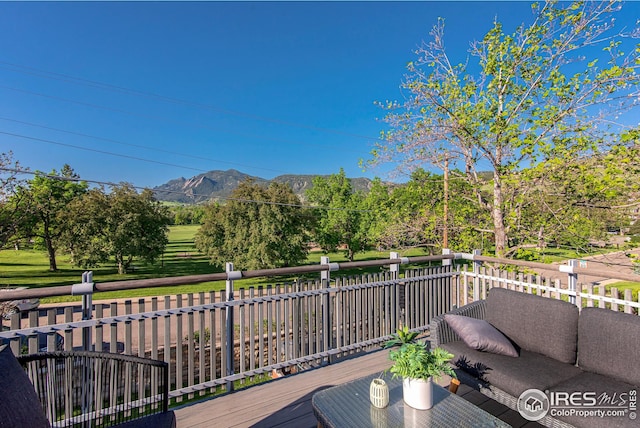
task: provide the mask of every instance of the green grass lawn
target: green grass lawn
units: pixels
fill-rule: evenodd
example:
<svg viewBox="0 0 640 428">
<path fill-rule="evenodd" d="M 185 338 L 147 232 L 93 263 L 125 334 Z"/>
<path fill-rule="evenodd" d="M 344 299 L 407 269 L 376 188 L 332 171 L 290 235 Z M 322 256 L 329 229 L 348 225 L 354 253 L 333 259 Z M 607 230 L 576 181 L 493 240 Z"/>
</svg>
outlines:
<svg viewBox="0 0 640 428">
<path fill-rule="evenodd" d="M 638 293 L 640 290 L 640 282 L 622 281 L 617 281 L 619 282 L 612 283 L 605 286 L 605 293 L 609 296 L 611 288 L 617 288 L 619 293 L 619 298 L 624 299 L 623 291 L 627 289 L 632 289 L 632 300 L 638 302 Z M 595 287 L 593 292 L 597 292 L 597 287 Z"/>
<path fill-rule="evenodd" d="M 199 226 L 195 225 L 170 227 L 169 243 L 162 257 L 152 264 L 134 262 L 134 271 L 123 275 L 118 274 L 115 264 L 92 269 L 95 282 L 105 282 L 216 273 L 223 270 L 209 264 L 208 260 L 195 249 L 194 238 Z M 83 270 L 71 265 L 67 256 L 61 255 L 57 259 L 59 272 L 48 271 L 49 264 L 45 251 L 26 248 L 18 251 L 10 249 L 0 251 L 0 287 L 13 287 L 17 286 L 40 287 L 67 285 L 81 282 Z M 184 294 L 223 290 L 225 286 L 224 280 L 218 282 L 189 285 L 162 287 L 94 294 L 94 300 Z M 292 280 L 296 278 L 255 278 L 238 281 L 238 287 L 244 287 L 264 285 Z M 368 260 L 385 259 L 389 257 L 389 252 L 369 251 L 356 254 L 356 260 Z M 576 258 L 580 256 L 565 250 L 547 249 L 545 256 L 559 259 Z M 355 275 L 379 271 L 381 268 L 361 268 L 340 271 L 339 275 Z M 80 296 L 63 296 L 43 299 L 43 303 L 79 301 Z M 330 261 L 339 263 L 349 261 L 342 251 L 328 254 Z M 632 288 L 636 297 L 640 287 L 640 283 L 615 283 L 619 289 Z M 323 252 L 311 252 L 307 259 L 307 264 L 319 264 Z M 402 257 L 423 256 L 427 254 L 421 249 L 413 249 L 401 253 Z M 319 273 L 306 275 L 300 279 L 319 278 Z"/>
<path fill-rule="evenodd" d="M 208 260 L 195 249 L 194 238 L 199 226 L 194 224 L 187 226 L 171 226 L 169 234 L 169 243 L 162 257 L 152 264 L 134 262 L 134 271 L 123 275 L 118 274 L 115 264 L 92 269 L 94 282 L 105 282 L 216 273 L 223 270 L 209 264 Z M 18 251 L 10 249 L 0 251 L 0 287 L 12 287 L 17 286 L 40 287 L 68 285 L 81 282 L 83 270 L 71 265 L 67 256 L 59 255 L 57 259 L 59 272 L 50 272 L 48 259 L 45 251 L 25 248 Z M 195 293 L 224 289 L 225 285 L 224 280 L 212 283 L 163 287 L 94 294 L 95 300 Z M 238 283 L 243 287 L 272 284 L 279 281 L 273 278 L 244 279 Z M 367 251 L 356 255 L 356 260 L 384 259 L 390 257 L 388 252 Z M 43 303 L 74 301 L 80 301 L 79 296 L 62 296 L 42 299 Z M 349 260 L 340 252 L 327 254 L 332 262 L 345 262 Z M 312 265 L 320 262 L 321 252 L 314 252 L 309 255 L 307 262 Z M 341 274 L 358 274 L 378 268 L 343 270 Z M 402 254 L 402 256 L 420 256 L 426 254 L 421 249 L 415 249 Z M 319 274 L 307 276 L 317 278 Z"/>
<path fill-rule="evenodd" d="M 634 247 L 630 244 L 629 244 L 618 248 L 613 247 L 601 248 L 596 248 L 594 247 L 592 252 L 588 253 L 584 251 L 578 251 L 574 249 L 549 247 L 542 249 L 536 249 L 534 248 L 525 250 L 532 255 L 531 261 L 546 263 L 560 262 L 565 260 L 576 259 L 581 259 L 587 256 L 600 255 L 623 250 Z"/>
</svg>

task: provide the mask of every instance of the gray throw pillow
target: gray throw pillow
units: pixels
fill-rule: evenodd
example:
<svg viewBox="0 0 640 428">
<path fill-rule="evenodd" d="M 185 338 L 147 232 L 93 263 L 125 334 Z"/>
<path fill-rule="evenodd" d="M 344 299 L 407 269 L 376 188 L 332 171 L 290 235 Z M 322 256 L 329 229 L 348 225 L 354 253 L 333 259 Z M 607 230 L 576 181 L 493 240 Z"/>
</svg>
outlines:
<svg viewBox="0 0 640 428">
<path fill-rule="evenodd" d="M 481 351 L 504 355 L 514 357 L 518 357 L 518 353 L 510 341 L 504 335 L 488 322 L 484 320 L 464 316 L 449 314 L 444 315 L 445 320 L 453 330 L 462 340 L 468 347 Z"/>
</svg>

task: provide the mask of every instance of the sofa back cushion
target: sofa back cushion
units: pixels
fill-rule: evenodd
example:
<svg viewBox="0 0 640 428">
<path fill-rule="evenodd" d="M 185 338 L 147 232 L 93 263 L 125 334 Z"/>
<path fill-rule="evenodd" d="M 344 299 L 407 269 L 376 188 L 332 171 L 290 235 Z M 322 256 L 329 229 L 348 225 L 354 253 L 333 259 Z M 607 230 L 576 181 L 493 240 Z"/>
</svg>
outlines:
<svg viewBox="0 0 640 428">
<path fill-rule="evenodd" d="M 492 288 L 489 292 L 487 299 L 487 305 L 486 320 L 493 325 L 522 349 L 538 353 L 565 363 L 575 364 L 576 360 L 579 311 L 577 307 L 567 302 L 500 288 Z"/>
<path fill-rule="evenodd" d="M 0 348 L 0 426 L 22 427 L 37 428 L 50 426 L 45 416 L 43 408 L 33 386 L 26 373 L 13 354 L 8 345 L 2 345 Z"/>
<path fill-rule="evenodd" d="M 592 308 L 584 308 L 580 314 L 578 344 L 578 364 L 583 370 L 607 376 L 635 385 L 640 387 L 640 317 L 635 315 L 616 312 L 608 309 Z"/>
</svg>

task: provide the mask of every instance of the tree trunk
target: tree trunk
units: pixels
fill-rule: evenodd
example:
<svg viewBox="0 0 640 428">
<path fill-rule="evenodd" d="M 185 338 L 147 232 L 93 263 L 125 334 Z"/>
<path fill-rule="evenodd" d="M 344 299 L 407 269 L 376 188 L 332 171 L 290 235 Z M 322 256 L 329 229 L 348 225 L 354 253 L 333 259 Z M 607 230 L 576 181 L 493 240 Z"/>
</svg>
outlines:
<svg viewBox="0 0 640 428">
<path fill-rule="evenodd" d="M 538 234 L 538 249 L 546 248 L 546 246 L 544 234 L 544 226 L 540 226 Z"/>
<path fill-rule="evenodd" d="M 352 261 L 353 263 L 355 254 L 350 245 L 347 246 L 348 254 L 348 258 L 351 263 Z"/>
<path fill-rule="evenodd" d="M 116 255 L 115 258 L 117 263 L 118 269 L 118 274 L 121 274 L 119 275 L 125 274 L 125 266 L 124 261 L 122 255 Z"/>
<path fill-rule="evenodd" d="M 492 216 L 494 225 L 495 253 L 496 257 L 504 257 L 507 245 L 507 236 L 504 218 L 503 203 L 503 196 L 500 178 L 497 173 L 494 176 L 494 191 Z"/>
<path fill-rule="evenodd" d="M 45 244 L 46 246 L 49 259 L 49 271 L 53 272 L 57 271 L 57 267 L 55 249 L 52 242 L 51 238 L 47 237 L 45 239 Z"/>
</svg>

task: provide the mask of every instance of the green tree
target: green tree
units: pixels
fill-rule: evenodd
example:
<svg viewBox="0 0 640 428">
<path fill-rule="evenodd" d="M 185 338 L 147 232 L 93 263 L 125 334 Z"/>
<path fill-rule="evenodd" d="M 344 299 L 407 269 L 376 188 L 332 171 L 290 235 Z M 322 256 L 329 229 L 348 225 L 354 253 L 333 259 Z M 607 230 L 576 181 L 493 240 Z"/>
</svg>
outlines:
<svg viewBox="0 0 640 428">
<path fill-rule="evenodd" d="M 327 178 L 320 176 L 314 177 L 312 186 L 306 193 L 309 202 L 319 207 L 316 211 L 317 223 L 314 234 L 314 240 L 325 252 L 336 251 L 340 246 L 345 245 L 345 254 L 349 260 L 353 261 L 355 253 L 362 251 L 367 247 L 369 240 L 364 222 L 363 209 L 364 194 L 353 191 L 351 184 L 341 167 L 339 174 L 334 174 Z"/>
<path fill-rule="evenodd" d="M 59 174 L 53 169 L 49 175 L 38 171 L 32 180 L 27 181 L 26 186 L 20 186 L 12 198 L 13 203 L 20 203 L 25 200 L 29 201 L 29 206 L 25 217 L 25 221 L 20 223 L 20 234 L 26 237 L 34 237 L 40 239 L 46 250 L 49 258 L 49 271 L 57 271 L 56 253 L 59 239 L 70 225 L 62 218 L 70 203 L 82 196 L 86 191 L 88 187 L 87 183 L 80 181 L 78 176 L 69 165 L 64 165 Z"/>
<path fill-rule="evenodd" d="M 201 224 L 204 213 L 204 208 L 200 205 L 179 205 L 177 206 L 172 206 L 169 208 L 173 218 L 172 224 L 177 225 L 182 225 Z"/>
<path fill-rule="evenodd" d="M 395 211 L 391 197 L 392 190 L 391 186 L 382 182 L 380 178 L 375 178 L 372 182 L 371 187 L 363 200 L 361 205 L 362 211 L 361 216 L 362 220 L 361 223 L 369 242 L 380 250 L 394 248 L 386 243 L 384 238 L 394 219 Z"/>
<path fill-rule="evenodd" d="M 511 179 L 522 169 L 555 159 L 579 159 L 607 152 L 620 127 L 614 125 L 617 117 L 638 104 L 637 88 L 640 48 L 623 43 L 626 35 L 613 30 L 613 15 L 622 7 L 617 2 L 583 2 L 568 3 L 546 2 L 543 6 L 534 5 L 534 20 L 529 26 L 522 25 L 513 34 L 506 34 L 497 20 L 482 40 L 472 43 L 469 59 L 457 64 L 445 51 L 444 23 L 441 19 L 431 32 L 432 40 L 417 49 L 418 60 L 408 64 L 409 75 L 401 86 L 408 92 L 404 103 L 388 102 L 386 119 L 390 129 L 374 151 L 370 162 L 399 161 L 401 169 L 426 164 L 442 168 L 445 159 L 465 172 L 459 176 L 468 181 L 476 192 L 476 203 L 491 216 L 496 255 L 503 256 L 508 250 L 513 207 L 508 198 L 519 193 Z M 485 183 L 479 174 L 483 170 L 490 170 L 493 178 Z M 485 186 L 491 186 L 491 192 L 487 195 Z"/>
<path fill-rule="evenodd" d="M 22 170 L 18 161 L 13 161 L 13 155 L 11 151 L 7 153 L 0 153 L 0 249 L 5 247 L 10 240 L 18 233 L 27 214 L 29 205 L 29 199 L 23 194 L 16 197 L 16 192 L 19 187 L 24 184 L 22 180 L 18 179 L 16 171 Z"/>
<path fill-rule="evenodd" d="M 64 243 L 71 253 L 75 264 L 85 267 L 97 266 L 114 258 L 119 274 L 125 274 L 135 258 L 150 263 L 154 262 L 163 252 L 168 242 L 168 226 L 171 220 L 168 209 L 155 199 L 152 191 L 146 189 L 139 193 L 129 184 L 124 183 L 113 187 L 108 194 L 101 189 L 92 189 L 81 198 L 74 201 L 69 205 L 64 217 L 70 226 L 64 237 Z"/>
<path fill-rule="evenodd" d="M 463 180 L 451 180 L 449 184 L 449 199 L 444 199 L 444 177 L 419 168 L 412 172 L 409 182 L 392 189 L 388 204 L 390 209 L 387 215 L 386 226 L 381 228 L 380 247 L 389 248 L 428 247 L 430 253 L 439 253 L 444 246 L 443 237 L 446 226 L 448 238 L 448 248 L 458 251 L 469 251 L 482 246 L 482 232 L 487 226 L 487 216 L 483 215 L 470 200 L 473 196 L 470 186 Z M 445 203 L 448 207 L 447 223 L 444 222 Z"/>
<path fill-rule="evenodd" d="M 549 244 L 562 245 L 585 249 L 591 241 L 604 241 L 608 238 L 606 232 L 609 227 L 626 224 L 628 216 L 626 210 L 615 208 L 627 204 L 637 182 L 637 174 L 633 174 L 624 164 L 623 159 L 612 150 L 607 156 L 593 157 L 576 162 L 570 159 L 554 159 L 524 170 L 509 181 L 517 181 L 518 185 L 508 186 L 519 191 L 516 195 L 513 191 L 507 192 L 511 201 L 510 236 L 511 251 L 515 252 L 524 247 L 533 246 L 544 248 Z"/>
<path fill-rule="evenodd" d="M 209 257 L 212 264 L 222 266 L 227 262 L 233 262 L 237 269 L 262 269 L 291 266 L 299 264 L 306 259 L 308 243 L 307 227 L 309 223 L 309 215 L 300 205 L 300 200 L 287 184 L 273 182 L 267 187 L 261 186 L 248 179 L 238 186 L 224 205 L 213 202 L 205 208 L 205 214 L 202 225 L 196 236 L 196 247 Z"/>
</svg>

